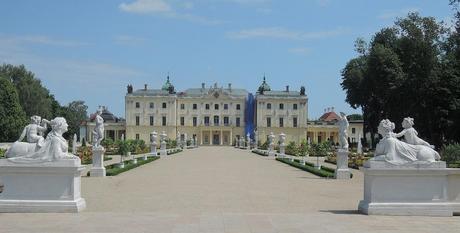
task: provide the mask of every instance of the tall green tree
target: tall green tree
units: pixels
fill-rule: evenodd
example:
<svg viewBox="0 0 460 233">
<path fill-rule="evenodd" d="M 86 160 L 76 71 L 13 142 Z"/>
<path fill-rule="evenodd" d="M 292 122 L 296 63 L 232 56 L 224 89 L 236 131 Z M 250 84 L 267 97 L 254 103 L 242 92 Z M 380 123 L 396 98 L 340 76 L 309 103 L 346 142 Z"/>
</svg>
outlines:
<svg viewBox="0 0 460 233">
<path fill-rule="evenodd" d="M 363 111 L 363 117 L 365 124 L 365 131 L 374 135 L 379 121 L 385 118 L 390 118 L 400 130 L 400 123 L 404 117 L 411 116 L 415 118 L 418 131 L 422 137 L 439 146 L 448 139 L 458 139 L 448 133 L 450 126 L 459 121 L 451 117 L 456 110 L 456 93 L 460 87 L 451 74 L 456 68 L 448 69 L 443 57 L 447 53 L 443 50 L 446 37 L 448 32 L 442 24 L 431 17 L 422 17 L 417 13 L 410 13 L 404 18 L 398 19 L 393 27 L 383 29 L 376 33 L 368 45 L 359 38 L 355 46 L 360 56 L 349 61 L 342 72 L 343 79 L 341 84 L 347 95 L 346 101 L 354 108 L 361 107 Z"/>
<path fill-rule="evenodd" d="M 48 89 L 44 87 L 39 79 L 35 78 L 34 74 L 26 69 L 24 65 L 17 66 L 9 64 L 3 64 L 0 68 L 0 75 L 6 78 L 11 81 L 16 88 L 19 98 L 19 102 L 27 116 L 38 115 L 44 118 L 49 119 L 56 115 L 56 113 L 53 105 L 56 101 L 53 95 L 51 95 Z"/>
<path fill-rule="evenodd" d="M 69 126 L 68 128 L 68 132 L 64 135 L 64 137 L 70 139 L 75 134 L 79 135 L 79 129 L 81 122 L 87 119 L 87 111 L 88 107 L 86 106 L 84 101 L 78 100 L 80 101 L 74 101 L 70 103 L 66 106 L 61 107 L 60 110 L 59 114 L 66 119 Z"/>
<path fill-rule="evenodd" d="M 27 124 L 26 116 L 20 105 L 18 95 L 16 90 L 13 84 L 9 80 L 5 78 L 0 76 L 0 138 L 0 142 L 10 142 L 14 141 L 18 139 L 23 128 Z"/>
</svg>

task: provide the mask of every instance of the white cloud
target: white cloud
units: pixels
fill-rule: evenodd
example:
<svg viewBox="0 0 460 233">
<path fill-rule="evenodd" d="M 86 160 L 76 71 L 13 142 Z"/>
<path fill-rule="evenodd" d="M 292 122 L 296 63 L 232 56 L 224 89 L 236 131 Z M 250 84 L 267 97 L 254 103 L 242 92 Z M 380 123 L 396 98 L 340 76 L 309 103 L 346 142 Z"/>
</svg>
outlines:
<svg viewBox="0 0 460 233">
<path fill-rule="evenodd" d="M 7 35 L 0 35 L 0 41 L 4 43 L 8 42 L 18 44 L 38 44 L 54 46 L 71 47 L 76 47 L 78 46 L 89 45 L 86 43 L 76 41 L 59 39 L 52 38 L 48 36 L 38 35 L 15 36 Z"/>
<path fill-rule="evenodd" d="M 119 9 L 126 12 L 133 13 L 145 14 L 152 13 L 170 12 L 172 9 L 170 5 L 164 1 L 162 0 L 136 0 L 135 2 L 129 3 L 122 3 L 119 5 Z"/>
<path fill-rule="evenodd" d="M 133 46 L 140 45 L 145 43 L 146 39 L 142 37 L 131 36 L 127 35 L 117 35 L 119 36 L 115 36 L 114 39 L 115 43 L 122 45 L 126 45 Z"/>
<path fill-rule="evenodd" d="M 221 24 L 222 21 L 211 19 L 204 17 L 187 13 L 181 13 L 174 9 L 174 7 L 163 0 L 136 0 L 135 2 L 129 3 L 121 3 L 118 8 L 122 11 L 135 14 L 146 14 L 155 15 L 168 18 L 179 19 L 202 24 L 213 25 Z M 185 2 L 177 6 L 189 10 L 195 7 L 192 2 Z"/>
<path fill-rule="evenodd" d="M 312 32 L 305 32 L 293 30 L 288 29 L 280 27 L 268 27 L 266 28 L 259 28 L 240 30 L 242 31 L 228 32 L 227 34 L 230 38 L 237 39 L 265 38 L 282 39 L 299 40 L 314 39 L 318 39 L 337 36 L 343 34 L 347 32 L 347 30 L 342 28 L 338 28 L 333 30 Z"/>
<path fill-rule="evenodd" d="M 415 7 L 409 7 L 411 8 L 407 8 L 395 10 L 386 10 L 377 16 L 377 18 L 385 20 L 390 19 L 394 19 L 398 17 L 401 17 L 406 15 L 410 12 L 416 12 L 420 11 L 420 9 Z"/>
<path fill-rule="evenodd" d="M 309 48 L 303 47 L 300 47 L 296 48 L 292 48 L 288 50 L 290 53 L 302 55 L 309 55 L 311 53 L 311 49 Z"/>
</svg>

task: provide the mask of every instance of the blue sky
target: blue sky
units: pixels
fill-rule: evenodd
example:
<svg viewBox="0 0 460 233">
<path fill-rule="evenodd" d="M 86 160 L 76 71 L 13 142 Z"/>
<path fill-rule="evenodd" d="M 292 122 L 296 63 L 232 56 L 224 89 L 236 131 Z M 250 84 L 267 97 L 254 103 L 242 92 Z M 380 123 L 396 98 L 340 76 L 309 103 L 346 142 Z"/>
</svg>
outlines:
<svg viewBox="0 0 460 233">
<path fill-rule="evenodd" d="M 177 0 L 127 0 L 33 1 L 11 0 L 2 2 L 0 13 L 2 28 L 0 32 L 0 63 L 23 64 L 37 75 L 62 105 L 74 100 L 84 100 L 89 107 L 89 112 L 94 112 L 98 105 L 105 105 L 118 116 L 124 116 L 124 98 L 127 84 L 133 84 L 135 89 L 142 88 L 145 82 L 152 88 L 160 88 L 169 72 L 173 84 L 180 90 L 190 87 L 200 87 L 203 81 L 208 86 L 216 82 L 222 87 L 231 82 L 235 88 L 244 88 L 254 93 L 265 75 L 272 90 L 284 90 L 287 84 L 291 90 L 299 90 L 303 84 L 309 97 L 309 118 L 314 119 L 319 117 L 328 106 L 347 113 L 361 113 L 345 103 L 345 94 L 340 87 L 341 77 L 340 73 L 348 60 L 356 56 L 353 45 L 356 38 L 361 37 L 369 40 L 373 34 L 383 27 L 392 25 L 396 17 L 404 16 L 410 11 L 418 11 L 424 16 L 431 16 L 451 24 L 453 12 L 447 0 L 387 0 L 383 1 L 345 0 Z"/>
</svg>

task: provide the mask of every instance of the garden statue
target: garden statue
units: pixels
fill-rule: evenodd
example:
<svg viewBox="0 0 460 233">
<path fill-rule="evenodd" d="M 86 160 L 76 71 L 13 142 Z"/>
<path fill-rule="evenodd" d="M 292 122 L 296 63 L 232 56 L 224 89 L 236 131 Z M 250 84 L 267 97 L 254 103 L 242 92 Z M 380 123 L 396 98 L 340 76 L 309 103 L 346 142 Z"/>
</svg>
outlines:
<svg viewBox="0 0 460 233">
<path fill-rule="evenodd" d="M 93 147 L 95 148 L 102 147 L 101 144 L 102 141 L 104 137 L 104 121 L 102 117 L 101 118 L 102 110 L 103 109 L 99 108 L 96 113 L 95 121 L 96 125 L 92 133 L 93 133 Z"/>
<path fill-rule="evenodd" d="M 348 129 L 349 125 L 346 114 L 342 112 L 341 111 L 339 118 L 340 118 L 339 123 L 339 149 L 346 150 L 348 150 L 349 145 L 348 144 Z"/>
<path fill-rule="evenodd" d="M 151 135 L 151 139 L 150 137 L 151 143 L 151 154 L 154 156 L 158 155 L 157 154 L 157 135 L 158 135 L 156 131 L 153 131 Z"/>
<path fill-rule="evenodd" d="M 254 148 L 257 149 L 258 149 L 258 138 L 257 131 L 254 131 Z"/>
<path fill-rule="evenodd" d="M 435 147 L 431 145 L 427 142 L 423 140 L 418 137 L 418 133 L 413 127 L 414 123 L 414 119 L 409 117 L 405 117 L 402 123 L 402 127 L 405 128 L 400 133 L 394 134 L 394 137 L 399 138 L 404 136 L 404 141 L 409 144 L 414 145 L 424 145 L 433 148 Z"/>
<path fill-rule="evenodd" d="M 358 134 L 358 139 L 357 152 L 358 154 L 362 154 L 363 153 L 362 146 L 361 138 L 361 134 Z"/>
<path fill-rule="evenodd" d="M 24 128 L 19 138 L 11 147 L 6 153 L 5 156 L 8 158 L 14 157 L 18 155 L 31 153 L 39 150 L 43 146 L 44 140 L 43 136 L 40 136 L 47 130 L 46 123 L 49 123 L 49 121 L 45 119 L 41 119 L 40 116 L 35 115 L 30 118 L 32 122 Z M 22 142 L 25 136 L 27 142 Z"/>
<path fill-rule="evenodd" d="M 251 134 L 247 133 L 246 138 L 247 147 L 249 150 L 251 146 L 251 142 L 250 135 Z"/>
<path fill-rule="evenodd" d="M 165 131 L 162 131 L 162 134 L 160 136 L 160 156 L 165 156 L 167 155 L 166 144 L 167 144 L 166 141 L 167 133 L 166 135 Z"/>
<path fill-rule="evenodd" d="M 275 150 L 274 152 L 275 146 L 274 144 L 275 136 L 273 132 L 271 132 L 268 138 L 269 140 L 269 156 L 274 156 L 275 154 Z"/>
<path fill-rule="evenodd" d="M 51 129 L 43 143 L 43 144 L 38 151 L 25 154 L 17 154 L 8 159 L 8 160 L 12 162 L 23 163 L 33 163 L 50 162 L 58 160 L 67 159 L 79 159 L 78 157 L 68 153 L 68 145 L 67 141 L 63 138 L 62 134 L 68 131 L 68 125 L 66 121 L 63 117 L 57 117 L 50 121 Z"/>
<path fill-rule="evenodd" d="M 285 145 L 286 147 L 285 143 L 286 135 L 283 133 L 282 132 L 279 136 L 279 138 L 280 146 L 279 144 L 280 154 L 283 158 L 285 154 Z"/>
<path fill-rule="evenodd" d="M 72 154 L 77 154 L 77 134 L 74 134 L 72 144 Z"/>
<path fill-rule="evenodd" d="M 394 123 L 387 119 L 381 121 L 378 127 L 378 132 L 382 137 L 382 138 L 376 147 L 375 153 L 375 157 L 370 160 L 379 161 L 386 161 L 395 165 L 401 165 L 407 163 L 418 161 L 428 162 L 430 163 L 440 159 L 440 155 L 434 150 L 430 146 L 424 145 L 414 145 L 398 140 L 393 132 L 395 127 Z"/>
<path fill-rule="evenodd" d="M 181 136 L 179 135 L 181 135 L 179 131 L 178 130 L 176 137 L 176 143 L 177 147 L 181 147 Z"/>
</svg>

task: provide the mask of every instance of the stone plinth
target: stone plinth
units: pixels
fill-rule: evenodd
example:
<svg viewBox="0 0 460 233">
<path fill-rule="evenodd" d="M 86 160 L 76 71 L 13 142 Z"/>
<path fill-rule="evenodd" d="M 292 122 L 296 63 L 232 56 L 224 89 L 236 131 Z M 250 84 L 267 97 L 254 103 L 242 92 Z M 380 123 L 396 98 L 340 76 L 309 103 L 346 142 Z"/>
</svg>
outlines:
<svg viewBox="0 0 460 233">
<path fill-rule="evenodd" d="M 366 214 L 375 215 L 442 216 L 452 216 L 454 212 L 460 213 L 460 169 L 447 169 L 443 161 L 431 163 L 416 162 L 399 166 L 394 165 L 384 161 L 368 161 L 363 169 L 364 175 L 364 199 L 359 202 L 359 211 Z"/>
<path fill-rule="evenodd" d="M 4 185 L 4 189 L 0 196 L 0 212 L 5 213 L 38 213 L 79 212 L 86 208 L 85 200 L 81 197 L 81 174 L 85 168 L 81 164 L 79 159 L 65 159 L 53 162 L 28 164 L 12 163 L 5 159 L 0 159 L 0 178 Z"/>
<path fill-rule="evenodd" d="M 350 179 L 351 177 L 351 173 L 349 168 L 348 167 L 348 154 L 349 154 L 348 150 L 344 150 L 340 149 L 337 152 L 337 168 L 335 172 L 335 178 L 338 179 Z"/>
<path fill-rule="evenodd" d="M 269 148 L 268 156 L 275 156 L 276 154 L 274 149 L 274 145 L 272 143 L 271 145 L 270 143 Z"/>
<path fill-rule="evenodd" d="M 158 155 L 157 150 L 157 144 L 156 143 L 151 145 L 151 150 L 150 155 L 153 156 L 157 156 Z"/>
<path fill-rule="evenodd" d="M 93 148 L 92 153 L 93 153 L 92 158 L 92 167 L 90 171 L 90 176 L 93 177 L 105 177 L 106 175 L 106 170 L 104 166 L 104 155 L 105 149 L 102 147 L 96 147 L 98 148 Z"/>
<path fill-rule="evenodd" d="M 160 156 L 167 156 L 166 141 L 165 143 L 164 141 L 160 143 Z"/>
<path fill-rule="evenodd" d="M 279 154 L 280 158 L 282 158 L 286 157 L 285 152 L 285 144 L 284 143 L 279 145 L 281 146 L 279 147 L 280 151 L 280 156 Z"/>
</svg>

